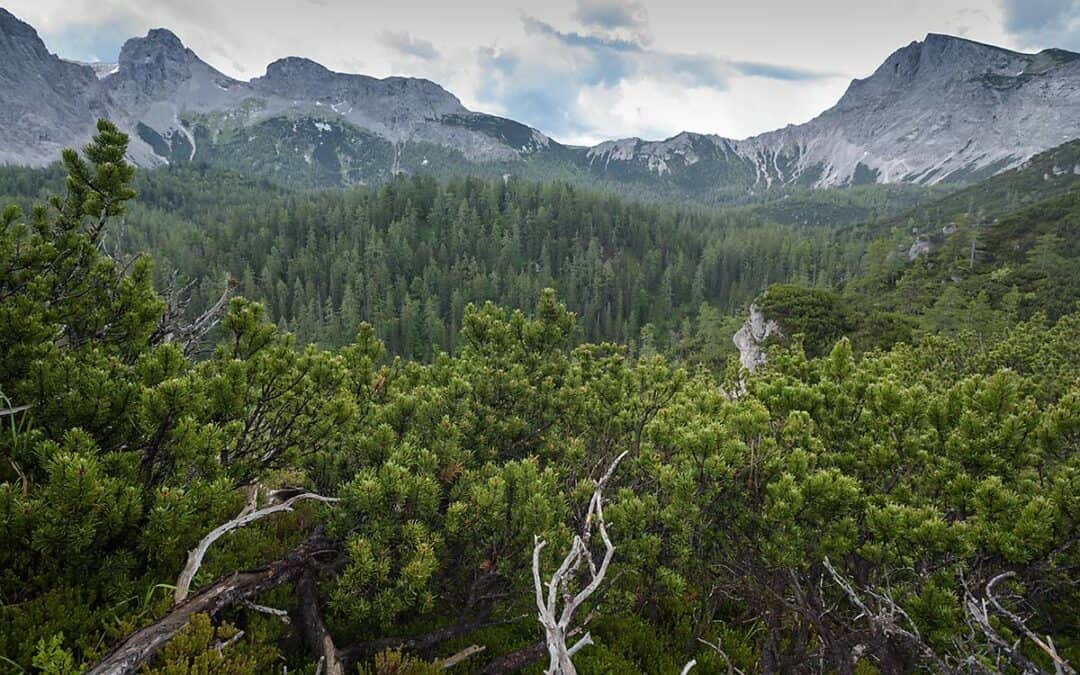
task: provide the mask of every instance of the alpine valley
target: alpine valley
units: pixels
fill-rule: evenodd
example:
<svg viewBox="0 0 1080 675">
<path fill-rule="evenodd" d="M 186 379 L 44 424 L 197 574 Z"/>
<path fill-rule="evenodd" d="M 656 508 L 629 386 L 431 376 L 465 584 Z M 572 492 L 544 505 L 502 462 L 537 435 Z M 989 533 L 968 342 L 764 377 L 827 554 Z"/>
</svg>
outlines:
<svg viewBox="0 0 1080 675">
<path fill-rule="evenodd" d="M 72 63 L 50 53 L 34 28 L 0 9 L 0 675 L 578 675 L 908 675 L 1077 675 L 1080 652 L 1080 55 L 1052 48 L 1029 55 L 934 33 L 899 50 L 812 121 L 740 140 L 684 132 L 659 143 L 630 138 L 575 148 L 516 121 L 466 109 L 457 97 L 428 80 L 335 73 L 305 58 L 285 57 L 248 82 L 218 72 L 164 28 L 125 42 L 115 63 Z M 812 31 L 751 0 L 730 0 L 770 28 L 745 36 L 761 43 L 797 31 L 815 41 L 847 34 L 855 3 L 875 29 L 919 2 L 804 3 L 830 26 Z M 664 0 L 576 0 L 575 40 L 611 40 L 595 26 L 648 12 L 689 35 L 701 18 Z M 113 11 L 159 11 L 176 0 L 33 0 L 50 19 L 91 35 Z M 185 25 L 252 34 L 249 7 L 296 10 L 284 0 L 250 0 L 233 24 L 201 2 L 184 1 Z M 318 0 L 320 21 L 342 22 L 364 0 Z M 669 73 L 662 37 L 634 56 Z M 85 26 L 65 12 L 76 5 L 97 17 Z M 1023 2 L 1033 15 L 1069 1 Z M 486 39 L 464 13 L 470 45 Z M 449 11 L 481 13 L 480 3 L 460 2 Z M 962 0 L 991 12 L 1007 2 Z"/>
</svg>

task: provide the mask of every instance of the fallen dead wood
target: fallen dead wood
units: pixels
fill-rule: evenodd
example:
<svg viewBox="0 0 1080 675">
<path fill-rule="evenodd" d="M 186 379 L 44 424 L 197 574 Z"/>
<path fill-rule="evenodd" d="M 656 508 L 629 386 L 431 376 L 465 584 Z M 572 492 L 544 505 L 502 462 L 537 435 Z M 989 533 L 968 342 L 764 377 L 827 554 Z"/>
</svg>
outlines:
<svg viewBox="0 0 1080 675">
<path fill-rule="evenodd" d="M 547 640 L 539 640 L 529 646 L 493 659 L 481 671 L 482 675 L 506 675 L 517 672 L 529 665 L 541 660 L 547 653 Z"/>
<path fill-rule="evenodd" d="M 193 614 L 215 614 L 237 603 L 298 578 L 314 555 L 326 550 L 329 544 L 320 533 L 314 533 L 283 557 L 257 569 L 233 573 L 221 578 L 174 607 L 169 613 L 145 627 L 131 634 L 88 671 L 88 675 L 125 675 L 136 672 L 145 664 L 188 623 Z"/>
</svg>

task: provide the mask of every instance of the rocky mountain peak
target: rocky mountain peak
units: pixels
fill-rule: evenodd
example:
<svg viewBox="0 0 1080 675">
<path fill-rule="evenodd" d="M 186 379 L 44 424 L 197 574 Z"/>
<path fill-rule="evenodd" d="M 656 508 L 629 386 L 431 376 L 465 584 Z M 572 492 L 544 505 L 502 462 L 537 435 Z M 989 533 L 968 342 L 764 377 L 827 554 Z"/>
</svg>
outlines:
<svg viewBox="0 0 1080 675">
<path fill-rule="evenodd" d="M 169 49 L 179 51 L 185 50 L 183 43 L 177 35 L 171 31 L 165 28 L 155 28 L 148 31 L 147 35 L 144 39 L 145 42 L 158 45 L 164 49 Z"/>
<path fill-rule="evenodd" d="M 22 162 L 41 163 L 55 160 L 61 148 L 71 144 L 68 139 L 87 140 L 97 117 L 109 115 L 106 98 L 92 68 L 63 60 L 50 53 L 34 28 L 0 7 L 0 134 L 0 163 Z"/>
<path fill-rule="evenodd" d="M 130 39 L 122 46 L 116 70 L 103 79 L 115 103 L 127 110 L 140 110 L 151 104 L 179 95 L 180 90 L 187 92 L 183 96 L 203 100 L 212 99 L 235 82 L 203 61 L 172 32 L 163 28 L 149 30 L 146 36 Z"/>
<path fill-rule="evenodd" d="M 332 77 L 334 73 L 324 66 L 308 58 L 290 56 L 273 61 L 267 66 L 264 78 L 268 80 L 286 81 L 300 78 L 304 79 L 313 78 L 324 79 Z"/>
<path fill-rule="evenodd" d="M 74 64 L 49 53 L 34 28 L 0 8 L 0 162 L 41 164 L 54 160 L 60 147 L 84 144 L 99 116 L 111 117 L 134 137 L 128 152 L 147 167 L 170 161 L 213 158 L 218 144 L 228 143 L 258 171 L 268 167 L 294 175 L 325 170 L 329 184 L 365 182 L 402 172 L 493 161 L 510 162 L 545 153 L 557 172 L 587 173 L 604 182 L 648 186 L 675 193 L 736 200 L 778 186 L 827 187 L 869 183 L 971 181 L 997 173 L 1080 135 L 1080 56 L 1060 49 L 1026 54 L 934 32 L 895 51 L 866 78 L 854 80 L 838 103 L 812 120 L 741 140 L 684 132 L 658 142 L 632 138 L 605 142 L 590 148 L 562 146 L 525 124 L 468 110 L 457 97 L 433 81 L 407 77 L 378 78 L 334 71 L 310 59 L 293 56 L 271 62 L 262 76 L 246 82 L 230 78 L 203 61 L 172 32 L 161 27 L 124 43 L 117 64 Z"/>
<path fill-rule="evenodd" d="M 185 46 L 175 34 L 164 28 L 151 29 L 145 37 L 128 39 L 122 46 L 118 61 L 121 73 L 136 74 L 146 77 L 169 80 L 188 76 L 191 64 L 201 62 L 196 54 Z"/>
<path fill-rule="evenodd" d="M 948 82 L 967 79 L 988 73 L 1014 75 L 1024 70 L 1030 63 L 1033 56 L 953 36 L 931 33 L 922 41 L 915 41 L 895 51 L 867 78 L 853 80 L 837 107 L 842 109 L 858 105 L 862 97 L 888 95 L 897 96 L 908 92 L 919 85 L 939 88 Z"/>
<path fill-rule="evenodd" d="M 36 31 L 33 27 L 19 19 L 0 6 L 0 36 L 16 37 L 36 39 L 39 39 Z"/>
<path fill-rule="evenodd" d="M 50 53 L 34 28 L 0 7 L 0 72 L 8 71 L 14 77 L 20 70 L 29 69 L 34 73 L 40 68 L 40 64 L 59 59 Z"/>
</svg>

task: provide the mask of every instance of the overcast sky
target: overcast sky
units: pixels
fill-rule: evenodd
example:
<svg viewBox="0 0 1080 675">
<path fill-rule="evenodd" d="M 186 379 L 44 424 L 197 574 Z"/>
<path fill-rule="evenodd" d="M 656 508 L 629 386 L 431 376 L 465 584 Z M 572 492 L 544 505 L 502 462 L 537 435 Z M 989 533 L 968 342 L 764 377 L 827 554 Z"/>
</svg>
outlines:
<svg viewBox="0 0 1080 675">
<path fill-rule="evenodd" d="M 1016 49 L 1035 50 L 1054 46 L 1080 51 L 1080 0 L 520 0 L 0 0 L 7 9 L 36 27 L 50 49 L 67 59 L 113 61 L 125 40 L 155 27 L 168 27 L 205 60 L 228 75 L 244 79 L 261 75 L 270 61 L 288 55 L 309 57 L 335 70 L 378 76 L 406 75 L 430 78 L 446 87 L 472 109 L 504 115 L 532 125 L 564 142 L 585 143 L 626 136 L 665 138 L 685 129 L 739 138 L 811 118 L 835 102 L 853 77 L 865 77 L 896 49 L 931 32 L 948 33 Z"/>
</svg>

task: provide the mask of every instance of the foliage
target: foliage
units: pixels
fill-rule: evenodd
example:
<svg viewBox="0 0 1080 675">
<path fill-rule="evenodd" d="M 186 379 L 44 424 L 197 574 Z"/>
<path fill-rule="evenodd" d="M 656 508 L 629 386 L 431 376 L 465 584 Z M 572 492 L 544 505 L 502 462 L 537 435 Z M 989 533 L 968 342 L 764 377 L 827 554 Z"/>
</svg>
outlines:
<svg viewBox="0 0 1080 675">
<path fill-rule="evenodd" d="M 339 502 L 304 506 L 239 530 L 212 547 L 193 587 L 279 558 L 312 531 L 326 539 L 311 569 L 325 626 L 339 647 L 357 646 L 365 672 L 428 672 L 435 656 L 475 643 L 488 647 L 462 667 L 477 670 L 491 659 L 533 645 L 539 637 L 530 569 L 534 535 L 548 542 L 540 561 L 546 570 L 562 559 L 583 522 L 597 472 L 626 451 L 603 508 L 616 550 L 604 587 L 581 609 L 596 642 L 574 657 L 591 672 L 670 671 L 696 657 L 702 670 L 721 670 L 724 657 L 743 670 L 799 672 L 809 664 L 840 672 L 910 672 L 930 665 L 930 656 L 894 631 L 882 631 L 828 571 L 832 567 L 875 607 L 900 606 L 927 649 L 946 664 L 981 663 L 989 670 L 1013 670 L 1000 646 L 968 627 L 965 600 L 984 597 L 988 581 L 1005 570 L 1014 573 L 999 596 L 1073 663 L 1080 662 L 1080 536 L 1080 313 L 1004 317 L 992 341 L 962 315 L 941 312 L 956 328 L 893 346 L 885 336 L 903 331 L 903 315 L 871 325 L 854 320 L 845 295 L 793 286 L 774 287 L 766 301 L 809 340 L 775 347 L 762 370 L 720 375 L 720 355 L 705 349 L 724 321 L 708 304 L 685 332 L 701 342 L 673 360 L 650 349 L 580 339 L 595 317 L 570 311 L 587 296 L 536 288 L 529 307 L 463 303 L 452 354 L 430 350 L 423 361 L 388 357 L 373 327 L 358 321 L 344 347 L 299 346 L 256 302 L 234 298 L 211 348 L 194 361 L 157 331 L 163 310 L 148 261 L 126 266 L 102 251 L 101 240 L 131 196 L 122 135 L 106 122 L 82 159 L 67 154 L 68 198 L 33 211 L 29 225 L 11 212 L 0 234 L 0 315 L 12 331 L 0 334 L 0 389 L 10 400 L 0 417 L 0 654 L 27 672 L 66 672 L 97 660 L 122 638 L 171 610 L 171 589 L 190 549 L 212 529 L 243 510 L 249 488 L 313 489 Z M 405 259 L 438 233 L 428 216 L 448 194 L 474 219 L 477 233 L 528 200 L 571 249 L 591 217 L 598 243 L 617 230 L 641 243 L 641 260 L 670 256 L 649 271 L 693 268 L 664 242 L 696 240 L 691 227 L 668 221 L 634 231 L 639 211 L 565 188 L 459 182 L 444 187 L 418 180 L 355 198 L 361 214 L 386 209 L 387 238 L 378 241 Z M 242 603 L 194 620 L 161 651 L 150 673 L 312 671 L 318 655 L 303 639 L 300 595 L 287 583 L 256 598 L 293 616 L 289 625 Z M 996 629 L 1045 670 L 1049 660 L 1018 628 L 995 616 Z M 476 623 L 434 648 L 420 638 Z M 863 352 L 843 334 L 870 335 L 882 349 Z M 1036 241 L 1039 259 L 1051 257 L 1058 245 Z M 721 644 L 726 658 L 695 638 Z M 576 207 L 548 212 L 560 200 Z M 293 248 L 281 260 L 304 257 Z"/>
</svg>

